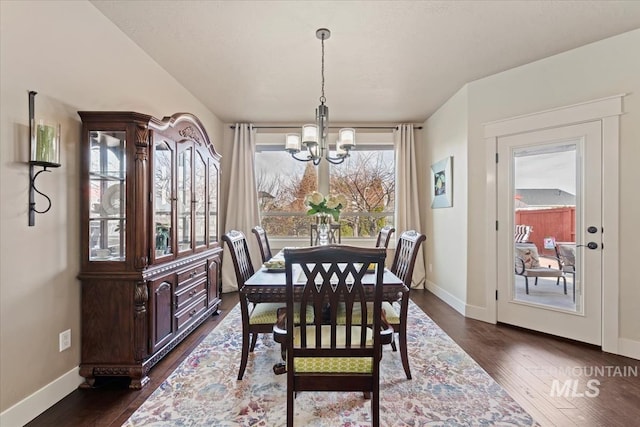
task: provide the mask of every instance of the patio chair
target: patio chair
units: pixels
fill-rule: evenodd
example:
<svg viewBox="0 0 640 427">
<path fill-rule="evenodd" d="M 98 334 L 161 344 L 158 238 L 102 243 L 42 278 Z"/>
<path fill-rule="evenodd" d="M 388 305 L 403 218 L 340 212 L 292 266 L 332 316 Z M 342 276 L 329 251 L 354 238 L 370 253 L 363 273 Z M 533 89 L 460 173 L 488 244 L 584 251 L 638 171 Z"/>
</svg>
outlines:
<svg viewBox="0 0 640 427">
<path fill-rule="evenodd" d="M 294 403 L 297 393 L 303 391 L 341 392 L 360 391 L 371 398 L 372 426 L 380 426 L 379 402 L 380 380 L 380 360 L 382 356 L 382 344 L 391 340 L 393 329 L 382 322 L 383 274 L 386 251 L 381 248 L 364 248 L 332 245 L 298 249 L 284 249 L 286 277 L 286 315 L 282 322 L 274 327 L 274 338 L 286 346 L 287 401 L 287 427 L 294 427 Z M 370 263 L 377 267 L 374 283 L 363 285 L 362 280 Z M 314 308 L 314 320 L 295 323 L 294 313 L 298 313 L 298 319 L 304 319 L 304 311 L 307 306 Z M 338 306 L 343 307 L 344 323 L 339 322 Z M 369 309 L 373 320 L 370 325 L 365 321 Z M 293 271 L 301 271 L 302 281 Z M 363 315 L 355 316 L 356 311 Z"/>
<path fill-rule="evenodd" d="M 516 244 L 514 252 L 515 254 L 515 274 L 523 276 L 525 280 L 525 292 L 529 295 L 529 284 L 528 279 L 533 276 L 534 280 L 534 285 L 537 286 L 539 276 L 540 277 L 556 278 L 558 283 L 562 278 L 564 286 L 564 294 L 567 295 L 567 284 L 564 271 L 560 268 L 544 267 L 540 265 L 539 257 L 537 247 L 531 243 L 526 244 Z M 560 260 L 557 259 L 559 265 L 561 265 Z"/>
<path fill-rule="evenodd" d="M 575 288 L 576 266 L 576 242 L 555 242 L 555 249 L 556 255 L 560 262 L 561 269 L 566 273 L 572 274 L 573 291 L 574 300 L 575 302 Z"/>
<path fill-rule="evenodd" d="M 515 225 L 514 236 L 514 243 L 529 243 L 529 237 L 532 231 L 533 231 L 533 227 L 528 225 Z"/>
</svg>

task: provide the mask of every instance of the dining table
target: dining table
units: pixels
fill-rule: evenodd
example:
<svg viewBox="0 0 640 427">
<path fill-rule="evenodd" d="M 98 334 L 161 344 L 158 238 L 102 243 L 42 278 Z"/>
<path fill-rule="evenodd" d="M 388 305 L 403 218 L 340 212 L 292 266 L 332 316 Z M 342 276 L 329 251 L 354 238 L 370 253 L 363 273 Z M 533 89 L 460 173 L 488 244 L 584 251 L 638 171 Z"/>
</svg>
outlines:
<svg viewBox="0 0 640 427">
<path fill-rule="evenodd" d="M 284 268 L 269 268 L 262 266 L 247 280 L 239 291 L 241 307 L 242 311 L 248 310 L 248 303 L 280 302 L 286 303 L 286 276 Z M 401 305 L 408 304 L 408 298 L 409 290 L 402 280 L 393 273 L 389 269 L 385 268 L 383 275 L 383 290 L 384 300 L 391 302 L 400 301 Z M 363 282 L 366 286 L 367 283 L 374 284 L 376 276 L 374 273 L 364 275 Z M 293 265 L 293 273 L 294 277 L 298 277 L 301 267 Z M 281 251 L 271 259 L 274 260 L 283 259 L 283 251 Z M 302 292 L 303 282 L 298 283 L 294 283 L 294 292 L 298 287 Z"/>
</svg>

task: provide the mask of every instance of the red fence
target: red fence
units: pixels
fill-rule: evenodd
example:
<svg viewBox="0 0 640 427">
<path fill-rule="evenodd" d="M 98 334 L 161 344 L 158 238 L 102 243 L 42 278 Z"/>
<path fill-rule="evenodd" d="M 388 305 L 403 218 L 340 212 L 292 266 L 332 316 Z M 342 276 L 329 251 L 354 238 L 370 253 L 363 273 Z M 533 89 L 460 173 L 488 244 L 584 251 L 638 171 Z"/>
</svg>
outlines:
<svg viewBox="0 0 640 427">
<path fill-rule="evenodd" d="M 532 210 L 516 210 L 515 215 L 515 224 L 519 224 L 532 226 L 533 230 L 529 237 L 529 241 L 535 244 L 540 252 L 546 254 L 554 254 L 554 250 L 544 250 L 544 237 L 553 237 L 555 241 L 570 242 L 575 242 L 575 207 L 564 207 L 558 208 Z"/>
</svg>

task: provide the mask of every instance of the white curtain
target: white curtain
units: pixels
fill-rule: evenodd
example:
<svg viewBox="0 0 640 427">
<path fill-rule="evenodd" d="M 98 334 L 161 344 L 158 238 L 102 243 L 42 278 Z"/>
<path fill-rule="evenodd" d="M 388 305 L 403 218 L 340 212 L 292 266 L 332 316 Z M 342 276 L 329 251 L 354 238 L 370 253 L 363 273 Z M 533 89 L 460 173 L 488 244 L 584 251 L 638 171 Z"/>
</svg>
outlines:
<svg viewBox="0 0 640 427">
<path fill-rule="evenodd" d="M 259 211 L 255 179 L 254 156 L 256 144 L 255 139 L 255 130 L 252 124 L 242 123 L 236 123 L 235 128 L 230 166 L 230 172 L 228 196 L 226 207 L 226 217 L 224 226 L 220 233 L 226 233 L 231 230 L 238 230 L 243 232 L 246 236 L 254 266 L 259 257 L 258 252 L 257 242 L 251 231 L 253 227 L 260 224 Z M 222 292 L 232 292 L 238 290 L 233 264 L 227 245 L 221 241 L 224 246 L 222 273 Z"/>
<path fill-rule="evenodd" d="M 395 226 L 398 237 L 402 232 L 413 229 L 421 233 L 421 222 L 419 205 L 418 178 L 415 149 L 414 133 L 413 124 L 400 124 L 394 132 L 394 139 L 396 170 L 396 193 L 395 206 L 396 222 Z M 421 247 L 416 260 L 412 282 L 412 288 L 424 288 L 426 279 L 423 252 L 423 247 Z"/>
</svg>

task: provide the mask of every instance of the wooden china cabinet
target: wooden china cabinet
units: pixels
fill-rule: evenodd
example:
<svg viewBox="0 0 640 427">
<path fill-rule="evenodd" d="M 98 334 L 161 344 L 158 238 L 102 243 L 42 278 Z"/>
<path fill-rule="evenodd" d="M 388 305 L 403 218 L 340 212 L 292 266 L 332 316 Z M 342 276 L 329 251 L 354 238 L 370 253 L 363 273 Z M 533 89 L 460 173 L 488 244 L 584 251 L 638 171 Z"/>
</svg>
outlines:
<svg viewBox="0 0 640 427">
<path fill-rule="evenodd" d="M 80 387 L 92 387 L 97 377 L 108 376 L 130 377 L 130 388 L 140 389 L 148 382 L 147 371 L 209 316 L 217 311 L 220 301 L 220 273 L 222 250 L 218 237 L 218 203 L 220 168 L 220 159 L 199 119 L 189 113 L 179 113 L 161 120 L 135 112 L 81 112 L 83 127 L 81 145 L 81 270 L 79 277 L 82 286 L 81 319 L 82 324 L 80 374 L 87 380 Z"/>
</svg>

